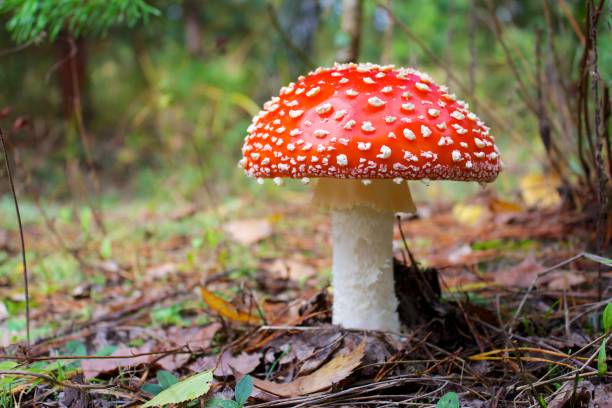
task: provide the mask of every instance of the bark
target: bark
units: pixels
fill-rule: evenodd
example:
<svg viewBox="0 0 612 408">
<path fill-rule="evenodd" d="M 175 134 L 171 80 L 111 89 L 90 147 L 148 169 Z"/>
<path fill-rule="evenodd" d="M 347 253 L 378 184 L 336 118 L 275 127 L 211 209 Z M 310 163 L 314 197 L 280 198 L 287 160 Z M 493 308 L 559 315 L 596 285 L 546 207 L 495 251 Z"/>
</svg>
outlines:
<svg viewBox="0 0 612 408">
<path fill-rule="evenodd" d="M 363 8 L 363 0 L 342 0 L 342 12 L 341 29 L 349 37 L 349 42 L 347 46 L 339 50 L 337 57 L 337 62 L 357 62 L 360 53 L 361 31 Z"/>
<path fill-rule="evenodd" d="M 191 0 L 186 0 L 183 7 L 184 15 L 184 26 L 185 46 L 190 56 L 197 57 L 201 57 L 203 53 L 202 28 L 200 20 L 200 6 L 202 2 Z"/>
</svg>

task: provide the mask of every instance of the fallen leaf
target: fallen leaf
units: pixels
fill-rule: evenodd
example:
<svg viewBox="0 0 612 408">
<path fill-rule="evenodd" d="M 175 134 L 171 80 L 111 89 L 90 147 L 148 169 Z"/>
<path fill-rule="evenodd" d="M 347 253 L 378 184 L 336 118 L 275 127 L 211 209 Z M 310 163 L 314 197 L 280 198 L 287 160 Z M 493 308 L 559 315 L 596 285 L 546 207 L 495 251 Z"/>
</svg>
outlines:
<svg viewBox="0 0 612 408">
<path fill-rule="evenodd" d="M 120 368 L 126 368 L 135 367 L 142 364 L 146 364 L 150 362 L 152 357 L 151 355 L 143 355 L 132 358 L 124 358 L 86 359 L 81 362 L 83 373 L 86 378 L 94 378 L 101 374 L 108 374 Z M 124 346 L 120 346 L 111 356 L 126 356 L 146 353 L 151 351 L 151 346 L 147 344 L 137 348 L 132 348 Z"/>
<path fill-rule="evenodd" d="M 548 278 L 542 282 L 546 283 L 549 289 L 556 290 L 570 289 L 571 287 L 579 285 L 585 282 L 586 280 L 585 276 L 569 271 L 559 271 L 559 272 L 551 274 L 544 278 Z"/>
<path fill-rule="evenodd" d="M 295 281 L 299 281 L 303 279 L 307 279 L 317 274 L 317 270 L 313 267 L 302 262 L 290 259 L 286 260 L 276 258 L 272 262 L 268 262 L 263 265 L 263 269 L 275 277 L 285 279 L 286 277 Z"/>
<path fill-rule="evenodd" d="M 548 408 L 562 408 L 566 407 L 571 398 L 576 405 L 571 406 L 590 406 L 591 397 L 594 387 L 592 383 L 587 381 L 581 381 L 576 385 L 573 381 L 569 381 L 564 383 L 564 384 L 553 399 L 547 404 Z M 599 406 L 604 407 L 604 404 Z"/>
<path fill-rule="evenodd" d="M 347 377 L 360 365 L 365 353 L 365 342 L 361 342 L 354 350 L 347 354 L 338 356 L 333 359 L 311 374 L 296 379 L 288 383 L 279 383 L 253 378 L 254 386 L 264 391 L 283 397 L 292 397 L 309 394 L 328 389 Z"/>
<path fill-rule="evenodd" d="M 518 204 L 508 201 L 503 200 L 496 198 L 492 198 L 489 203 L 490 208 L 493 212 L 498 213 L 514 213 L 523 211 L 523 207 Z"/>
<path fill-rule="evenodd" d="M 213 293 L 202 287 L 200 289 L 202 298 L 207 305 L 222 316 L 231 320 L 248 324 L 257 325 L 261 323 L 261 319 L 256 315 L 238 310 L 235 306 L 221 298 Z"/>
<path fill-rule="evenodd" d="M 176 264 L 169 262 L 159 265 L 151 267 L 146 270 L 146 275 L 152 278 L 157 279 L 165 277 L 175 272 L 179 269 Z"/>
<path fill-rule="evenodd" d="M 561 202 L 561 198 L 556 188 L 559 184 L 559 181 L 557 177 L 550 175 L 546 175 L 539 173 L 531 173 L 524 176 L 520 181 L 521 192 L 523 200 L 528 207 L 549 208 L 558 206 Z"/>
<path fill-rule="evenodd" d="M 248 246 L 260 241 L 272 235 L 272 228 L 269 221 L 260 219 L 249 219 L 245 220 L 239 220 L 230 222 L 224 226 L 224 230 L 228 234 L 230 239 L 243 245 Z"/>
<path fill-rule="evenodd" d="M 540 271 L 544 270 L 543 266 L 535 260 L 533 256 L 529 255 L 520 263 L 512 267 L 502 270 L 494 272 L 494 279 L 495 283 L 506 286 L 517 287 L 528 287 Z"/>
<path fill-rule="evenodd" d="M 453 206 L 452 213 L 456 220 L 460 223 L 467 226 L 474 226 L 488 219 L 489 215 L 488 209 L 480 205 L 475 205 L 458 203 Z"/>
<path fill-rule="evenodd" d="M 251 373 L 260 364 L 261 358 L 261 353 L 249 353 L 243 352 L 235 356 L 230 351 L 226 351 L 220 356 L 207 356 L 199 359 L 188 366 L 192 371 L 199 372 L 205 370 L 210 370 L 214 369 L 214 375 L 217 377 L 226 377 L 235 375 L 245 375 Z"/>
</svg>

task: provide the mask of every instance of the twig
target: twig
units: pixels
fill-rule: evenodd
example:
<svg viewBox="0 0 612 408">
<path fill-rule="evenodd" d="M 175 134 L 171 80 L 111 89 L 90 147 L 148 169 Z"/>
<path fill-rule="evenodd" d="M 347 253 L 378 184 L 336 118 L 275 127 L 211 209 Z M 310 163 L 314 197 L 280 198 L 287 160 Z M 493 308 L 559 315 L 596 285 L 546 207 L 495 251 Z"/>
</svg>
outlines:
<svg viewBox="0 0 612 408">
<path fill-rule="evenodd" d="M 29 290 L 29 285 L 26 256 L 25 243 L 23 228 L 20 211 L 15 188 L 7 149 L 2 129 L 0 127 L 0 140 L 2 145 L 6 167 L 15 208 L 19 229 L 21 245 L 22 262 L 26 311 L 26 324 L 27 348 L 29 349 L 31 343 L 30 324 L 30 313 Z"/>
<path fill-rule="evenodd" d="M 300 48 L 294 44 L 285 31 L 281 25 L 277 12 L 273 5 L 269 2 L 266 3 L 267 9 L 273 27 L 278 33 L 283 41 L 291 51 L 295 53 L 298 57 L 309 69 L 313 69 L 315 65 L 308 55 Z"/>
<path fill-rule="evenodd" d="M 58 380 L 50 376 L 44 374 L 27 371 L 17 370 L 0 370 L 0 375 L 24 376 L 28 376 L 38 378 L 46 381 L 55 385 L 64 387 L 84 390 L 95 389 L 105 389 L 110 387 L 110 385 L 79 384 L 71 382 L 66 382 Z"/>
</svg>

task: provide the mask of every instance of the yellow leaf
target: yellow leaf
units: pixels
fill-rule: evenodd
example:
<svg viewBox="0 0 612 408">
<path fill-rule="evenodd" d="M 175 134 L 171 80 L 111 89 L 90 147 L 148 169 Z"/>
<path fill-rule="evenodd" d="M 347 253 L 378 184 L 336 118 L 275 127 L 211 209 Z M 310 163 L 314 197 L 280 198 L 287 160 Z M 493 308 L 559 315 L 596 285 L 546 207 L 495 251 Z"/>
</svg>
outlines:
<svg viewBox="0 0 612 408">
<path fill-rule="evenodd" d="M 453 215 L 458 222 L 465 225 L 472 226 L 477 224 L 481 221 L 487 218 L 488 214 L 487 209 L 482 206 L 478 205 L 474 205 L 458 203 L 454 205 L 452 211 Z"/>
<path fill-rule="evenodd" d="M 548 208 L 558 206 L 561 202 L 561 198 L 556 188 L 559 184 L 559 181 L 557 177 L 552 175 L 546 175 L 539 173 L 530 173 L 521 178 L 520 185 L 523 200 L 528 207 Z"/>
<path fill-rule="evenodd" d="M 222 316 L 228 319 L 239 322 L 254 325 L 261 324 L 261 320 L 258 316 L 238 310 L 235 306 L 221 298 L 213 293 L 202 287 L 200 289 L 202 298 L 208 306 Z"/>
<path fill-rule="evenodd" d="M 288 383 L 278 383 L 254 378 L 253 382 L 256 387 L 260 389 L 275 395 L 285 397 L 292 397 L 310 394 L 328 389 L 347 377 L 360 365 L 365 353 L 365 342 L 361 342 L 353 351 L 345 355 L 337 356 L 324 365 L 316 371 L 303 377 L 299 377 Z"/>
<path fill-rule="evenodd" d="M 492 198 L 490 201 L 490 206 L 492 210 L 496 213 L 508 213 L 519 212 L 523 211 L 523 207 L 518 204 L 508 201 L 503 200 L 496 198 Z"/>
</svg>

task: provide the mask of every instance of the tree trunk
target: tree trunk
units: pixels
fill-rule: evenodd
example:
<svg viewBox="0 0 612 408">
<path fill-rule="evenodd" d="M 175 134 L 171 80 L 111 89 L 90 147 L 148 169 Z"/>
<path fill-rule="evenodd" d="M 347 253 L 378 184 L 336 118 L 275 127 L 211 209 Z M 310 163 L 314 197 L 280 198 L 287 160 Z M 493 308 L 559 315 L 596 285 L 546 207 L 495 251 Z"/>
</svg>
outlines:
<svg viewBox="0 0 612 408">
<path fill-rule="evenodd" d="M 67 120 L 71 120 L 75 119 L 75 115 L 82 113 L 85 118 L 90 116 L 89 104 L 84 103 L 86 95 L 86 65 L 87 61 L 86 52 L 86 41 L 82 38 L 75 38 L 66 33 L 61 33 L 56 43 L 59 54 L 58 71 L 58 76 L 64 115 Z M 87 109 L 85 112 L 81 112 L 83 107 Z"/>
<path fill-rule="evenodd" d="M 184 15 L 184 26 L 185 46 L 189 54 L 193 57 L 202 57 L 203 53 L 202 30 L 200 19 L 200 6 L 202 2 L 191 0 L 186 0 L 183 7 Z"/>
</svg>

